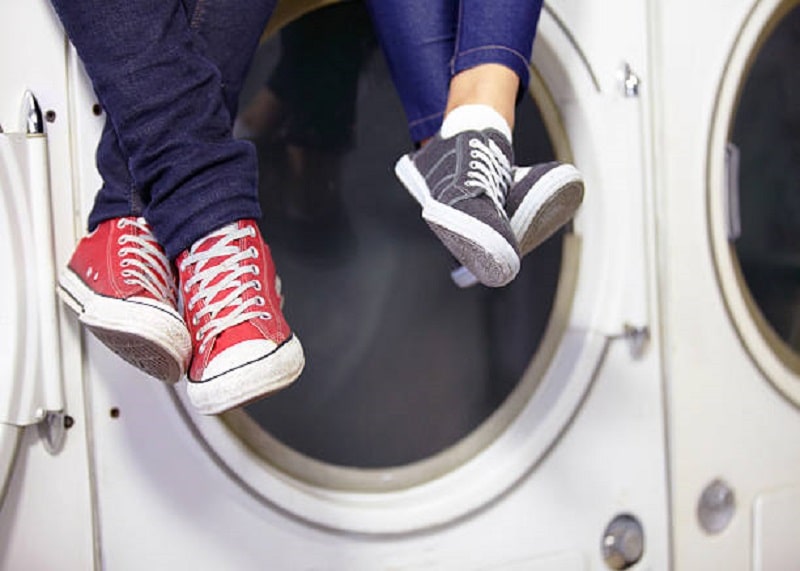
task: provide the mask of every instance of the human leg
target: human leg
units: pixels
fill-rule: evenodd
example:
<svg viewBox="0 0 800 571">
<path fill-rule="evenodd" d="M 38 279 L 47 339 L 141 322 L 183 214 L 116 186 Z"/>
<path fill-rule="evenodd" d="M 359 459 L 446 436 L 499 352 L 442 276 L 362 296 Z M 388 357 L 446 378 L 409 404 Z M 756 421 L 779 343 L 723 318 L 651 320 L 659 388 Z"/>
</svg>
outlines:
<svg viewBox="0 0 800 571">
<path fill-rule="evenodd" d="M 253 50 L 263 27 L 235 10 L 236 6 L 228 1 L 222 13 L 210 17 L 211 2 L 199 0 L 190 23 L 178 2 L 142 1 L 138 2 L 71 3 L 54 0 L 56 9 L 87 70 L 113 130 L 136 187 L 149 190 L 150 201 L 143 210 L 158 236 L 158 221 L 168 255 L 206 250 L 225 236 L 227 248 L 214 250 L 214 259 L 201 256 L 182 266 L 181 285 L 200 274 L 217 278 L 214 284 L 200 278 L 200 295 L 184 313 L 193 339 L 193 372 L 199 372 L 197 383 L 213 380 L 217 395 L 224 395 L 224 403 L 203 402 L 203 412 L 218 412 L 275 389 L 274 382 L 252 383 L 252 379 L 268 379 L 271 372 L 287 362 L 285 349 L 278 364 L 274 353 L 278 347 L 291 347 L 292 381 L 303 367 L 302 347 L 288 329 L 278 307 L 263 308 L 275 295 L 274 266 L 253 219 L 260 215 L 255 187 L 255 160 L 250 143 L 234 141 L 230 135 L 231 117 L 246 66 L 253 51 L 245 51 L 245 60 L 227 37 L 213 35 L 235 21 L 254 31 Z M 127 308 L 141 309 L 142 289 L 132 292 L 114 291 Z M 192 30 L 192 23 L 200 23 L 209 16 L 211 36 L 204 36 Z M 208 48 L 223 45 L 217 61 L 231 73 L 227 78 L 209 55 Z M 87 287 L 87 277 L 70 262 L 72 281 Z M 225 351 L 245 342 L 250 350 L 244 361 L 240 351 Z M 134 263 L 124 258 L 116 265 L 117 277 L 126 277 L 121 267 Z M 88 250 L 85 241 L 97 236 L 97 231 L 82 241 L 76 252 Z M 114 261 L 113 240 L 108 242 L 107 260 Z M 189 396 L 204 392 L 190 383 Z M 133 218 L 144 231 L 150 228 L 142 219 Z M 87 304 L 78 303 L 84 323 Z M 203 345 L 203 359 L 197 360 L 198 346 Z M 239 236 L 231 225 L 247 228 Z M 152 257 L 142 256 L 139 248 L 139 261 L 152 261 Z M 93 291 L 92 300 L 103 297 L 102 292 Z M 214 370 L 213 379 L 204 374 L 206 368 Z M 265 0 L 261 8 L 273 6 L 272 0 Z M 120 228 L 129 222 L 120 218 Z M 120 345 L 121 353 L 132 353 Z M 126 321 L 137 322 L 131 314 Z"/>
<path fill-rule="evenodd" d="M 542 4 L 542 0 L 501 0 L 497 2 L 487 3 L 480 0 L 459 0 L 457 31 L 450 67 L 452 77 L 449 86 L 445 120 L 450 119 L 450 124 L 443 124 L 443 131 L 481 127 L 482 123 L 495 121 L 488 114 L 492 111 L 499 115 L 508 126 L 510 133 L 514 127 L 514 109 L 520 93 L 526 89 L 529 81 L 529 63 Z M 478 113 L 487 114 L 486 120 L 469 112 L 460 113 L 461 117 L 453 118 L 450 114 L 466 106 L 474 106 Z"/>
<path fill-rule="evenodd" d="M 453 110 L 467 105 L 488 107 L 500 115 L 512 132 L 515 124 L 516 95 L 520 88 L 520 79 L 516 72 L 505 65 L 494 63 L 484 63 L 457 73 L 451 80 L 444 116 L 445 120 Z"/>
<path fill-rule="evenodd" d="M 499 0 L 491 2 L 480 0 L 459 0 L 459 8 L 457 36 L 450 65 L 451 75 L 455 78 L 461 73 L 488 64 L 496 64 L 514 72 L 519 80 L 519 87 L 526 89 L 529 82 L 529 64 L 534 40 L 543 3 L 542 0 Z M 511 89 L 505 92 L 504 97 L 514 100 L 519 91 Z M 475 87 L 467 80 L 465 86 Z M 449 104 L 447 108 L 452 109 L 453 105 Z M 476 103 L 474 99 L 467 103 Z"/>
<path fill-rule="evenodd" d="M 446 139 L 466 130 L 482 131 L 489 127 L 502 131 L 509 140 L 514 124 L 514 107 L 529 80 L 528 61 L 542 3 L 507 0 L 490 4 L 472 1 L 459 2 L 440 3 L 430 14 L 445 20 L 432 23 L 429 16 L 411 2 L 369 2 L 376 31 L 409 121 L 409 132 L 420 147 L 439 132 Z M 537 244 L 572 218 L 582 198 L 582 181 L 575 179 L 575 168 L 565 164 L 558 175 L 514 177 L 509 187 L 508 197 L 513 204 L 520 204 L 527 195 L 526 207 L 514 212 L 506 206 L 516 240 L 521 246 L 521 254 L 527 253 L 529 244 Z M 397 164 L 400 170 L 408 170 L 416 153 L 400 160 L 406 165 Z M 422 203 L 426 196 L 409 187 L 415 198 Z M 426 14 L 420 26 L 415 19 L 421 13 Z M 554 179 L 563 181 L 563 186 L 553 186 Z M 537 205 L 539 210 L 531 211 L 531 204 Z M 442 128 L 442 119 L 449 119 Z M 433 118 L 427 121 L 419 121 L 425 117 Z"/>
<path fill-rule="evenodd" d="M 243 1 L 239 0 L 182 0 L 183 14 L 201 52 L 219 71 L 224 104 L 230 117 L 235 117 L 243 81 L 264 28 L 273 8 L 274 0 Z M 93 208 L 89 216 L 88 227 L 91 232 L 103 221 L 128 216 L 140 216 L 151 198 L 149 188 L 137 185 L 129 169 L 128 158 L 121 149 L 119 139 L 112 122 L 107 120 L 98 144 L 96 164 L 103 183 L 95 198 Z"/>
<path fill-rule="evenodd" d="M 519 91 L 526 88 L 529 80 L 528 63 L 542 5 L 540 0 L 501 0 L 489 3 L 478 0 L 441 0 L 435 3 L 424 0 L 391 1 L 367 0 L 379 42 L 384 53 L 407 116 L 412 139 L 418 143 L 438 133 L 444 114 L 459 105 L 481 103 L 490 90 L 495 95 L 485 103 L 513 104 Z M 487 69 L 473 70 L 487 64 Z"/>
<path fill-rule="evenodd" d="M 515 108 L 520 95 L 526 91 L 529 83 L 529 61 L 543 2 L 522 2 L 515 0 L 503 0 L 490 6 L 478 0 L 461 0 L 459 18 L 458 36 L 451 65 L 452 77 L 445 114 L 448 118 L 452 111 L 465 106 L 477 105 L 488 106 L 502 116 L 513 131 L 515 123 Z M 513 177 L 506 200 L 505 208 L 522 256 L 526 255 L 573 218 L 583 199 L 584 184 L 579 171 L 572 165 L 553 162 L 528 167 L 514 168 Z M 509 18 L 492 17 L 497 13 L 514 15 Z"/>
<path fill-rule="evenodd" d="M 473 133 L 467 137 L 445 137 L 438 135 L 417 152 L 401 158 L 396 168 L 397 176 L 423 207 L 422 216 L 434 232 L 455 257 L 473 269 L 487 285 L 500 286 L 514 278 L 520 266 L 514 238 L 501 208 L 510 176 L 510 164 L 505 153 L 511 151 L 510 144 L 493 134 Z M 459 5 L 458 0 L 444 0 L 434 3 L 415 0 L 396 2 L 374 0 L 368 3 L 378 37 L 405 110 L 412 138 L 420 144 L 439 132 L 448 94 L 450 78 L 449 62 L 453 55 L 457 37 Z M 479 162 L 479 170 L 471 168 Z"/>
<path fill-rule="evenodd" d="M 231 121 L 221 93 L 222 74 L 201 49 L 201 40 L 192 32 L 180 1 L 145 0 L 83 1 L 52 0 L 54 5 L 91 79 L 97 95 L 117 135 L 135 184 L 150 191 L 150 202 L 144 207 L 144 214 L 171 259 L 213 228 L 241 218 L 256 218 L 260 215 L 255 185 L 255 156 L 251 145 L 230 138 Z"/>
<path fill-rule="evenodd" d="M 451 76 L 450 63 L 454 53 L 457 28 L 458 0 L 442 0 L 435 2 L 428 0 L 366 0 L 375 28 L 375 32 L 406 115 L 411 138 L 416 144 L 435 135 L 440 129 L 447 100 Z"/>
</svg>

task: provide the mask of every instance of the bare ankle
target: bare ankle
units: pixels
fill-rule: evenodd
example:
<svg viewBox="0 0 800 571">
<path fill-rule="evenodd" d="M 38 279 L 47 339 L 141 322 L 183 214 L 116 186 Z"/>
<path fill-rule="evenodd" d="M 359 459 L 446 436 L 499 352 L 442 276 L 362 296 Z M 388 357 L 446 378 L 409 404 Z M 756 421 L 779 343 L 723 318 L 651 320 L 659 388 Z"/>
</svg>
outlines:
<svg viewBox="0 0 800 571">
<path fill-rule="evenodd" d="M 519 86 L 519 79 L 515 72 L 505 66 L 498 64 L 483 64 L 458 73 L 451 81 L 449 94 L 445 115 L 457 107 L 471 104 L 482 104 L 490 106 L 502 115 L 512 129 L 514 125 L 516 96 Z"/>
</svg>

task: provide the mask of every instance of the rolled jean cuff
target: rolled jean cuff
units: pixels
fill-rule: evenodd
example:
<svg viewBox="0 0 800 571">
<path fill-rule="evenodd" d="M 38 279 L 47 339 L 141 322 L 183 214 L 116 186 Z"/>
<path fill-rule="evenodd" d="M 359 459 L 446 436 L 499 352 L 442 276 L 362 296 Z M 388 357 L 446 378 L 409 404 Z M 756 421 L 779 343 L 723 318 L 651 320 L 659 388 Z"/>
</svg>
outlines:
<svg viewBox="0 0 800 571">
<path fill-rule="evenodd" d="M 167 214 L 160 212 L 154 216 L 146 211 L 144 216 L 152 228 L 153 232 L 165 251 L 168 259 L 173 260 L 182 252 L 190 248 L 195 241 L 205 237 L 212 232 L 228 224 L 241 220 L 254 220 L 259 221 L 261 217 L 261 210 L 257 198 L 249 199 L 242 196 L 219 202 L 209 202 L 191 211 L 174 212 Z"/>
<path fill-rule="evenodd" d="M 137 189 L 132 186 L 127 187 L 117 186 L 104 182 L 100 190 L 96 195 L 93 207 L 89 215 L 87 228 L 89 232 L 94 231 L 100 223 L 113 219 L 133 216 L 137 217 L 142 215 L 144 207 Z"/>
<path fill-rule="evenodd" d="M 135 217 L 141 216 L 141 212 L 136 211 L 128 205 L 117 203 L 100 209 L 96 207 L 91 211 L 89 216 L 86 231 L 92 232 L 103 222 L 114 219 L 134 216 Z"/>
<path fill-rule="evenodd" d="M 520 82 L 520 92 L 526 91 L 530 80 L 529 61 L 522 54 L 503 46 L 484 46 L 486 47 L 475 48 L 460 52 L 454 57 L 452 64 L 452 74 L 455 75 L 460 72 L 485 64 L 500 64 L 510 69 L 518 75 Z"/>
</svg>

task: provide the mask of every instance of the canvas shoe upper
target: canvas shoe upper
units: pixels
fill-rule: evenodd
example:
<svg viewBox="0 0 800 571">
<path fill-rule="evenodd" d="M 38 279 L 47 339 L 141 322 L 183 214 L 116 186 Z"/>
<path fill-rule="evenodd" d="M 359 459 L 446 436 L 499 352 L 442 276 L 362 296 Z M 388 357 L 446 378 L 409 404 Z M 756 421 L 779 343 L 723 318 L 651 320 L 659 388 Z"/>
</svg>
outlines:
<svg viewBox="0 0 800 571">
<path fill-rule="evenodd" d="M 395 168 L 398 178 L 423 207 L 422 216 L 450 252 L 484 284 L 495 287 L 505 285 L 515 277 L 519 269 L 519 258 L 516 241 L 504 208 L 511 179 L 512 148 L 505 136 L 493 128 L 480 131 L 465 131 L 448 138 L 437 135 L 421 149 L 400 159 Z"/>
<path fill-rule="evenodd" d="M 300 374 L 304 365 L 303 349 L 298 339 L 292 332 L 281 311 L 281 301 L 275 268 L 269 251 L 255 222 L 244 220 L 226 226 L 197 241 L 177 259 L 186 322 L 192 337 L 193 354 L 189 372 L 188 397 L 202 414 L 216 414 L 279 390 L 294 381 Z"/>
<path fill-rule="evenodd" d="M 555 161 L 527 167 L 513 167 L 513 180 L 505 205 L 506 211 L 522 257 L 528 254 L 572 219 L 582 203 L 584 192 L 584 184 L 581 174 L 573 165 Z M 478 280 L 468 269 L 462 266 L 451 273 L 452 280 L 460 287 L 469 287 L 477 284 Z"/>
<path fill-rule="evenodd" d="M 80 240 L 66 268 L 59 277 L 58 291 L 62 300 L 77 313 L 81 322 L 102 342 L 122 358 L 150 375 L 168 382 L 177 382 L 185 372 L 191 353 L 189 334 L 177 307 L 175 279 L 172 267 L 144 219 L 135 217 L 123 217 L 102 222 L 93 232 Z"/>
<path fill-rule="evenodd" d="M 506 209 L 512 229 L 517 239 L 522 257 L 528 254 L 573 218 L 582 202 L 584 194 L 584 184 L 581 174 L 573 165 L 555 161 L 527 167 L 516 168 L 514 174 L 515 180 L 506 203 Z"/>
</svg>

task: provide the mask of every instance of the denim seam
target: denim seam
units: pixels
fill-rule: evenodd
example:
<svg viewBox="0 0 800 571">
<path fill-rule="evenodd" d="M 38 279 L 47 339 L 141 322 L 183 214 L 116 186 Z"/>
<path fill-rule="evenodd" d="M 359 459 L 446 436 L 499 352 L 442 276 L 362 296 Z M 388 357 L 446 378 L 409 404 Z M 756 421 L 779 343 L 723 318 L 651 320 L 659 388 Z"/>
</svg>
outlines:
<svg viewBox="0 0 800 571">
<path fill-rule="evenodd" d="M 458 50 L 453 60 L 453 72 L 455 68 L 455 63 L 457 59 L 480 51 L 499 50 L 508 52 L 519 58 L 526 67 L 530 64 L 528 59 L 524 57 L 521 53 L 517 51 L 502 45 L 487 45 L 470 49 L 462 52 Z"/>
<path fill-rule="evenodd" d="M 454 54 L 450 61 L 450 74 L 452 78 L 455 74 L 456 61 L 460 52 L 460 48 L 462 32 L 460 24 L 456 26 L 456 32 L 454 42 Z M 459 2 L 458 10 L 459 10 L 457 23 L 463 22 L 463 2 Z"/>
<path fill-rule="evenodd" d="M 413 126 L 436 118 L 444 115 L 444 112 L 439 112 L 423 117 L 422 117 L 409 122 L 409 126 Z"/>
</svg>

